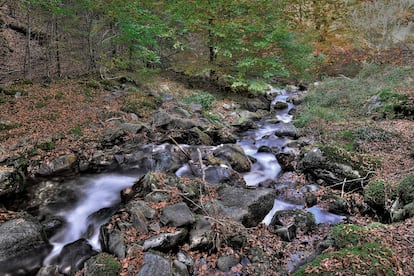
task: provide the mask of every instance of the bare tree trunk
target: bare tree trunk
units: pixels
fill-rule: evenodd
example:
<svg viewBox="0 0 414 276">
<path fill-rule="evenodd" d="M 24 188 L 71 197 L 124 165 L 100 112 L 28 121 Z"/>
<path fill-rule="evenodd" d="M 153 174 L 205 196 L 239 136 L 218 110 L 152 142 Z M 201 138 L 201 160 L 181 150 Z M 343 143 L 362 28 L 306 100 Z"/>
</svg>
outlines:
<svg viewBox="0 0 414 276">
<path fill-rule="evenodd" d="M 55 19 L 55 26 L 54 30 L 55 32 L 55 40 L 56 46 L 55 44 L 56 55 L 57 73 L 57 74 L 59 78 L 62 77 L 61 65 L 60 50 L 59 44 L 60 44 L 59 38 L 58 27 L 58 23 L 56 17 Z"/>
<path fill-rule="evenodd" d="M 30 79 L 31 77 L 31 26 L 32 22 L 31 13 L 31 6 L 29 3 L 27 14 L 27 24 L 26 43 L 25 53 L 24 68 L 24 76 L 26 79 Z"/>
</svg>

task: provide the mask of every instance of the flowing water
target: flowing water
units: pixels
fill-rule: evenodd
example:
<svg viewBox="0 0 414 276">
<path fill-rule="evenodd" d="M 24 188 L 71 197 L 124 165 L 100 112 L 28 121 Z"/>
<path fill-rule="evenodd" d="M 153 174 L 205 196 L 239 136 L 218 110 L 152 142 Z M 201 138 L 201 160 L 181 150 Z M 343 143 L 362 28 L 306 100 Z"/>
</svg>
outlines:
<svg viewBox="0 0 414 276">
<path fill-rule="evenodd" d="M 83 194 L 74 209 L 62 211 L 56 215 L 63 217 L 66 223 L 64 228 L 49 240 L 53 246 L 53 250 L 44 262 L 46 265 L 51 263 L 56 256 L 60 253 L 64 246 L 85 237 L 91 246 L 96 250 L 100 250 L 99 235 L 99 227 L 109 219 L 105 216 L 101 217 L 92 216 L 99 211 L 113 206 L 120 202 L 120 192 L 124 189 L 133 185 L 137 178 L 135 177 L 112 175 L 103 175 L 96 178 L 90 178 L 82 192 Z"/>
<path fill-rule="evenodd" d="M 100 250 L 99 235 L 100 226 L 108 220 L 111 214 L 99 215 L 99 211 L 113 206 L 120 202 L 120 193 L 124 188 L 132 186 L 138 177 L 117 175 L 100 175 L 102 176 L 87 179 L 87 183 L 81 191 L 82 195 L 76 205 L 69 210 L 60 211 L 57 216 L 63 217 L 66 223 L 64 229 L 51 238 L 50 242 L 54 246 L 53 250 L 43 263 L 50 264 L 59 254 L 64 246 L 84 237 L 95 250 Z M 265 146 L 285 152 L 291 150 L 287 144 L 293 137 L 280 137 L 274 134 L 282 125 L 291 123 L 293 116 L 289 114 L 294 105 L 287 100 L 292 94 L 285 91 L 274 89 L 276 96 L 271 105 L 272 111 L 277 102 L 283 102 L 287 104 L 286 108 L 277 111 L 270 116 L 259 121 L 258 128 L 244 132 L 237 143 L 254 161 L 251 171 L 242 175 L 248 187 L 256 187 L 265 182 L 277 183 L 278 176 L 281 172 L 281 168 L 274 154 L 267 152 L 260 152 L 260 147 Z M 316 206 L 305 209 L 315 215 L 316 223 L 328 223 L 335 224 L 341 222 L 344 217 L 329 213 Z M 289 203 L 289 202 L 276 199 L 273 208 L 262 222 L 268 225 L 276 212 L 280 210 L 297 209 L 304 209 L 304 206 Z M 186 163 L 175 173 L 180 176 L 190 175 L 191 171 Z"/>
</svg>

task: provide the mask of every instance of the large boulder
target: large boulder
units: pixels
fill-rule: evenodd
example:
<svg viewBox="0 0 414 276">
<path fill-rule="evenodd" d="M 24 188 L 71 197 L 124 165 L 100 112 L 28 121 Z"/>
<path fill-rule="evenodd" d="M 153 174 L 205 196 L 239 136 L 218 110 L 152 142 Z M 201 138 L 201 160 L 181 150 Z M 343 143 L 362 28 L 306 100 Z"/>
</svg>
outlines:
<svg viewBox="0 0 414 276">
<path fill-rule="evenodd" d="M 158 235 L 152 237 L 144 241 L 143 248 L 144 251 L 151 249 L 162 251 L 167 251 L 171 249 L 177 248 L 180 243 L 183 242 L 189 232 L 185 229 L 183 228 L 171 233 L 162 233 Z"/>
<path fill-rule="evenodd" d="M 347 180 L 343 188 L 348 191 L 361 186 L 360 181 L 348 182 L 351 180 L 361 178 L 365 174 L 361 168 L 361 165 L 355 163 L 346 154 L 341 152 L 335 148 L 325 147 L 321 149 L 317 148 L 313 149 L 304 154 L 297 164 L 297 169 L 305 174 L 312 179 L 317 180 L 323 180 L 324 185 L 333 185 L 332 188 L 342 189 L 341 181 Z"/>
<path fill-rule="evenodd" d="M 225 145 L 219 146 L 213 153 L 214 156 L 223 160 L 227 162 L 235 171 L 240 172 L 246 172 L 250 171 L 251 167 L 251 163 L 249 159 L 240 146 L 233 144 L 227 144 Z"/>
<path fill-rule="evenodd" d="M 31 219 L 20 218 L 18 219 L 10 220 L 0 225 L 0 275 L 8 275 L 7 273 L 13 275 L 30 274 L 38 270 L 42 265 L 43 259 L 48 255 L 52 248 L 48 243 L 44 241 L 42 233 L 42 228 L 40 224 Z"/>
<path fill-rule="evenodd" d="M 177 227 L 189 225 L 195 222 L 195 218 L 193 214 L 187 205 L 183 202 L 168 206 L 163 209 L 162 214 L 160 219 L 163 224 L 172 226 Z"/>
<path fill-rule="evenodd" d="M 70 172 L 74 169 L 76 169 L 77 160 L 77 156 L 74 154 L 67 154 L 58 157 L 50 161 L 47 161 L 41 164 L 37 172 L 39 175 L 44 176 L 48 176 L 61 174 Z"/>
<path fill-rule="evenodd" d="M 275 195 L 275 189 L 257 189 L 253 190 L 231 187 L 226 187 L 219 190 L 218 193 L 221 199 L 219 200 L 214 200 L 212 204 L 216 204 L 217 209 L 219 213 L 241 222 L 245 227 L 253 227 L 259 224 L 272 208 L 274 203 Z"/>
<path fill-rule="evenodd" d="M 172 276 L 172 272 L 171 268 L 170 261 L 159 254 L 155 252 L 146 252 L 144 255 L 144 264 L 143 266 L 137 275 L 137 276 L 158 275 L 168 276 Z"/>
</svg>

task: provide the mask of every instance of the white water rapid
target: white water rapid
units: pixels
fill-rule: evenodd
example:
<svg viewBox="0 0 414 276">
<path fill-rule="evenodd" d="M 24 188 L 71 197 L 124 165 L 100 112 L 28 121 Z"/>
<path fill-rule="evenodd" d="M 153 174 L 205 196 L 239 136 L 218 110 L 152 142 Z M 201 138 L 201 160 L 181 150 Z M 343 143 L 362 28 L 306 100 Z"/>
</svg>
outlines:
<svg viewBox="0 0 414 276">
<path fill-rule="evenodd" d="M 99 235 L 99 227 L 107 221 L 108 217 L 93 217 L 92 215 L 105 208 L 111 207 L 120 201 L 120 192 L 124 189 L 133 185 L 137 178 L 135 177 L 112 175 L 103 175 L 96 178 L 90 178 L 83 191 L 83 195 L 77 204 L 73 209 L 61 212 L 56 215 L 64 217 L 66 223 L 62 231 L 53 236 L 50 241 L 53 246 L 53 250 L 45 260 L 43 264 L 48 265 L 59 254 L 64 246 L 81 238 L 86 238 L 91 246 L 96 250 L 100 250 Z"/>
</svg>

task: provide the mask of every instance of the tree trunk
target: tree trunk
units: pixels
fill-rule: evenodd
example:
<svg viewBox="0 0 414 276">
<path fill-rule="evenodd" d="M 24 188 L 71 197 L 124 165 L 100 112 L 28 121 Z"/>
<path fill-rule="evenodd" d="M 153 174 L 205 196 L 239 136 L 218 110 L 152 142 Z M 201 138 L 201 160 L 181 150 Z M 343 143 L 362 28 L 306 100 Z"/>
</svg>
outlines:
<svg viewBox="0 0 414 276">
<path fill-rule="evenodd" d="M 59 44 L 60 44 L 59 38 L 58 27 L 58 23 L 56 17 L 55 19 L 55 29 L 54 27 L 55 35 L 55 40 L 56 46 L 55 44 L 56 56 L 57 70 L 57 74 L 59 78 L 62 77 L 61 65 L 60 50 Z"/>
<path fill-rule="evenodd" d="M 216 60 L 217 56 L 216 49 L 214 43 L 214 35 L 212 31 L 212 29 L 214 25 L 214 19 L 210 18 L 209 20 L 208 18 L 208 24 L 209 28 L 208 33 L 208 37 L 209 57 L 209 65 L 214 68 Z M 216 73 L 215 69 L 211 68 L 210 71 L 210 78 L 213 80 L 216 74 Z"/>
<path fill-rule="evenodd" d="M 31 25 L 32 21 L 31 14 L 31 6 L 29 3 L 27 14 L 27 24 L 26 43 L 25 51 L 24 70 L 24 78 L 29 79 L 31 78 Z"/>
</svg>

